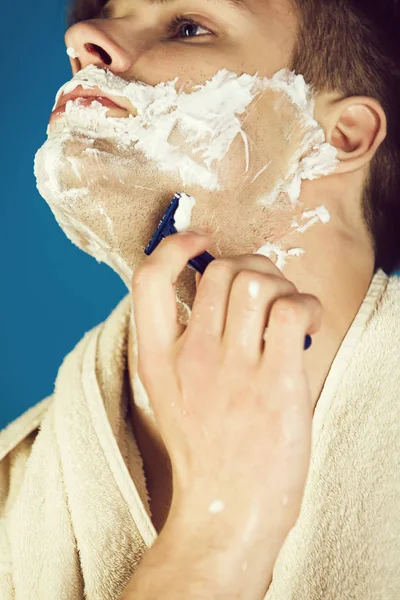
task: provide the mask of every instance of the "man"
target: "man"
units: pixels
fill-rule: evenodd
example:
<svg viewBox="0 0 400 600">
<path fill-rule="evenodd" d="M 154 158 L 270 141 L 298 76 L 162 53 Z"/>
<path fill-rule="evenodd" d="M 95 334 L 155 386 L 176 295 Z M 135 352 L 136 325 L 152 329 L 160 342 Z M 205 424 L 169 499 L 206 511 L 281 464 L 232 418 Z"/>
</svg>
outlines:
<svg viewBox="0 0 400 600">
<path fill-rule="evenodd" d="M 398 441 L 397 365 L 399 280 L 390 274 L 398 264 L 398 189 L 399 122 L 395 107 L 400 78 L 396 61 L 395 13 L 371 3 L 251 0 L 247 2 L 153 3 L 112 1 L 106 6 L 78 2 L 66 37 L 74 78 L 58 99 L 50 123 L 48 141 L 37 155 L 35 169 L 39 188 L 67 235 L 81 248 L 113 267 L 132 290 L 133 310 L 126 298 L 105 323 L 86 335 L 60 368 L 54 396 L 34 407 L 2 433 L 1 499 L 3 512 L 1 581 L 6 597 L 98 598 L 203 597 L 286 598 L 396 598 L 399 592 Z M 174 192 L 182 187 L 197 200 L 189 225 L 208 227 L 211 237 L 170 236 L 146 259 L 143 250 Z M 266 335 L 264 345 L 258 330 L 256 360 L 268 356 L 267 373 L 254 396 L 266 404 L 251 404 L 257 376 L 244 364 L 252 350 L 248 323 L 240 327 L 243 304 Z M 211 114 L 218 116 L 201 151 L 215 150 L 215 131 L 231 131 L 241 121 L 226 152 L 201 162 L 193 133 Z M 228 369 L 212 372 L 218 354 L 203 342 L 226 317 Z M 195 286 L 186 262 L 206 250 L 218 258 Z M 282 70 L 290 67 L 317 88 L 312 117 L 309 90 Z M 299 340 L 306 332 L 314 335 L 312 349 L 300 354 Z M 233 381 L 241 388 L 225 405 L 223 393 Z M 264 80 L 263 93 L 253 96 L 252 84 L 263 84 L 253 74 Z M 248 96 L 240 111 L 234 103 L 247 90 Z M 181 370 L 171 368 L 172 356 L 181 357 Z M 172 419 L 177 404 L 186 420 Z M 279 306 L 289 317 L 278 320 Z M 166 84 L 174 80 L 179 94 Z M 192 102 L 200 92 L 204 102 Z M 205 439 L 200 445 L 200 421 Z"/>
</svg>

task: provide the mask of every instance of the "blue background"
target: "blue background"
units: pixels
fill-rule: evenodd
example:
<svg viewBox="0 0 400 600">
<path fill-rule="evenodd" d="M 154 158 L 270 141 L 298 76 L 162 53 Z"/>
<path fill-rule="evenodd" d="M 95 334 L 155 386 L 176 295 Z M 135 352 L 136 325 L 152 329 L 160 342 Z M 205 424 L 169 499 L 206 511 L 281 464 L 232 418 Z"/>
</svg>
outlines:
<svg viewBox="0 0 400 600">
<path fill-rule="evenodd" d="M 40 2 L 6 2 L 3 7 L 2 28 L 0 45 L 2 89 L 0 95 L 0 108 L 2 119 L 0 173 L 0 291 L 0 429 L 52 392 L 59 367 L 66 356 L 87 331 L 105 319 L 128 291 L 117 275 L 106 265 L 100 264 L 73 245 L 61 230 L 48 206 L 38 193 L 33 172 L 34 155 L 46 138 L 46 128 L 56 93 L 61 85 L 71 78 L 70 63 L 64 47 L 65 19 L 65 2 L 61 0 L 40 0 Z"/>
</svg>

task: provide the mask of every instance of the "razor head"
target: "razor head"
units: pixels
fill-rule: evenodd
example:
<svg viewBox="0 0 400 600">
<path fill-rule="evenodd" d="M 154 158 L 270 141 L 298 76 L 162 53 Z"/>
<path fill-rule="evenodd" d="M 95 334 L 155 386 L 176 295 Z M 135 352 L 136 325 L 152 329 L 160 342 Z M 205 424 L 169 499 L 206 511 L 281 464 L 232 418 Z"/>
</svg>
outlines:
<svg viewBox="0 0 400 600">
<path fill-rule="evenodd" d="M 179 206 L 179 202 L 182 196 L 180 193 L 176 193 L 160 222 L 151 240 L 144 251 L 147 256 L 150 256 L 162 240 L 167 236 L 178 233 L 178 232 L 175 226 L 175 213 Z M 207 252 L 206 252 L 189 261 L 188 265 L 198 272 L 203 274 L 206 268 L 215 258 Z"/>
</svg>

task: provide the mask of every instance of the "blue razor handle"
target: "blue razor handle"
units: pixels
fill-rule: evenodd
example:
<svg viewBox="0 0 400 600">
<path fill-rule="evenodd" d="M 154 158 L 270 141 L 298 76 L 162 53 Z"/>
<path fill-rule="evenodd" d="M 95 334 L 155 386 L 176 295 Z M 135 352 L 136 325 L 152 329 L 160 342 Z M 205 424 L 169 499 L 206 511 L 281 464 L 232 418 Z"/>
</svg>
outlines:
<svg viewBox="0 0 400 600">
<path fill-rule="evenodd" d="M 144 251 L 147 256 L 150 256 L 162 240 L 166 237 L 173 234 L 177 234 L 178 232 L 175 226 L 175 213 L 179 206 L 180 197 L 182 197 L 180 193 L 176 193 L 173 198 L 169 206 L 159 224 L 151 240 L 148 244 Z M 207 267 L 215 258 L 207 252 L 204 253 L 190 260 L 188 263 L 191 267 L 202 275 L 203 275 Z M 308 350 L 312 344 L 312 339 L 310 335 L 306 335 L 304 350 Z"/>
<path fill-rule="evenodd" d="M 178 233 L 177 228 L 176 230 L 174 216 L 179 205 L 179 201 L 181 197 L 181 193 L 176 193 L 173 199 L 158 226 L 152 239 L 147 246 L 144 253 L 149 256 L 164 238 L 170 235 Z M 213 256 L 207 252 L 206 252 L 190 260 L 188 264 L 194 269 L 202 275 L 204 274 L 205 270 L 210 263 L 216 259 Z"/>
</svg>

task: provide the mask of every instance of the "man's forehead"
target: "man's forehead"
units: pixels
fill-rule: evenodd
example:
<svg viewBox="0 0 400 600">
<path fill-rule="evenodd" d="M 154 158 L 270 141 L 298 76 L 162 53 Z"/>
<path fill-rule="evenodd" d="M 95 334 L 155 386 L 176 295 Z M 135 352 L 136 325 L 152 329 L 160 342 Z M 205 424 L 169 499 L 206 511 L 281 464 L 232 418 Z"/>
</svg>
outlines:
<svg viewBox="0 0 400 600">
<path fill-rule="evenodd" d="M 200 6 L 203 5 L 215 5 L 219 6 L 222 5 L 228 6 L 237 10 L 246 11 L 252 10 L 250 6 L 252 0 L 197 0 L 197 2 Z M 180 0 L 135 0 L 135 4 L 140 4 L 152 6 L 157 5 L 169 5 L 178 4 Z"/>
</svg>

